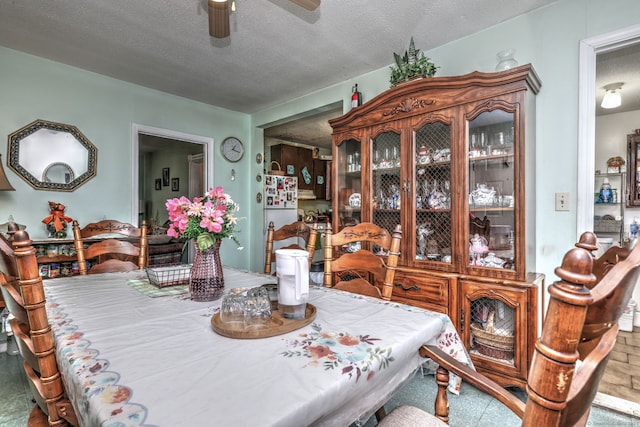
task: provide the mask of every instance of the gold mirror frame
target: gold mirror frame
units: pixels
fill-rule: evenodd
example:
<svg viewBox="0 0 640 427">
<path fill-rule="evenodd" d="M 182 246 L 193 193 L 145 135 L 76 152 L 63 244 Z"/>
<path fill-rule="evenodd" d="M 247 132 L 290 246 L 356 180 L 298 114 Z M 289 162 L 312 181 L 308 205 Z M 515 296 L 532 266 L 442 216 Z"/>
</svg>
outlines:
<svg viewBox="0 0 640 427">
<path fill-rule="evenodd" d="M 97 163 L 97 149 L 75 126 L 38 119 L 16 131 L 10 134 L 8 138 L 8 156 L 7 165 L 23 179 L 34 188 L 39 190 L 60 191 L 73 191 L 96 175 Z M 48 182 L 42 177 L 51 166 L 64 164 L 69 170 L 70 182 Z M 29 147 L 29 152 L 37 153 L 38 165 L 33 167 L 20 161 L 21 145 L 23 143 L 23 158 L 28 149 L 24 146 L 28 141 L 30 145 L 37 144 L 37 147 Z M 46 141 L 40 134 L 38 139 L 33 135 L 42 130 L 50 131 L 52 135 L 51 141 Z M 66 142 L 72 144 L 77 143 L 78 147 L 74 150 L 74 146 L 66 146 L 69 150 L 64 152 Z M 55 153 L 49 156 L 43 155 L 47 149 L 54 149 Z M 69 151 L 75 151 L 80 155 L 73 159 L 70 155 Z M 60 140 L 54 141 L 54 137 L 67 138 Z M 51 146 L 41 146 L 50 142 Z M 83 149 L 86 149 L 86 159 L 84 155 Z M 75 166 L 76 170 L 71 165 Z"/>
</svg>

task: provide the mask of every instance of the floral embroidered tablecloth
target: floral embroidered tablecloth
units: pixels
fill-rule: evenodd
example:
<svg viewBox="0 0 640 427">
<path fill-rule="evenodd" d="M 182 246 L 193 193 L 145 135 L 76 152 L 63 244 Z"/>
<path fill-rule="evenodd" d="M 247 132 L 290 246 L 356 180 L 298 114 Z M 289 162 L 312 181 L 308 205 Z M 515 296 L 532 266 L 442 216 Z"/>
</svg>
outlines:
<svg viewBox="0 0 640 427">
<path fill-rule="evenodd" d="M 450 321 L 446 316 L 417 308 L 323 288 L 312 288 L 310 300 L 318 310 L 313 323 L 299 330 L 271 338 L 248 340 L 226 338 L 214 333 L 209 320 L 219 309 L 220 301 L 201 303 L 190 301 L 186 295 L 151 298 L 127 285 L 128 280 L 141 278 L 139 272 L 65 278 L 46 282 L 49 316 L 55 334 L 59 361 L 70 396 L 84 425 L 119 426 L 303 426 L 347 425 L 353 422 L 363 422 L 402 385 L 421 364 L 417 350 L 422 343 L 434 343 L 468 364 L 469 359 Z M 224 269 L 227 288 L 253 286 L 273 282 L 273 276 Z M 460 382 L 453 378 L 449 390 L 457 391 Z"/>
</svg>

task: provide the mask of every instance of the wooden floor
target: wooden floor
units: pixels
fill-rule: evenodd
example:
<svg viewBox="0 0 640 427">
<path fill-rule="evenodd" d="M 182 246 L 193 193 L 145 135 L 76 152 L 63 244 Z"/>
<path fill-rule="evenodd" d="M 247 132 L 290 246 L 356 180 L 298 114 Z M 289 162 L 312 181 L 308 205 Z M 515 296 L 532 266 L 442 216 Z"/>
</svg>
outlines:
<svg viewBox="0 0 640 427">
<path fill-rule="evenodd" d="M 633 332 L 619 332 L 616 345 L 612 353 L 603 377 L 600 384 L 599 392 L 640 404 L 640 327 L 635 327 Z"/>
</svg>

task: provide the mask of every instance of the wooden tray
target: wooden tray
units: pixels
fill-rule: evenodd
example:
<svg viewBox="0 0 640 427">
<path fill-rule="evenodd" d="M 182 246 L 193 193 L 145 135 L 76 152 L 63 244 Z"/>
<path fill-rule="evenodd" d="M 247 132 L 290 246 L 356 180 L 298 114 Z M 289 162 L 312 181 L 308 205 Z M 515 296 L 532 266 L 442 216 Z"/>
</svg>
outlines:
<svg viewBox="0 0 640 427">
<path fill-rule="evenodd" d="M 226 324 L 220 321 L 220 313 L 215 313 L 211 320 L 212 328 L 219 334 L 227 337 L 239 339 L 249 339 L 264 338 L 284 334 L 301 328 L 311 323 L 316 318 L 317 308 L 313 305 L 307 302 L 306 309 L 305 318 L 300 320 L 283 318 L 278 310 L 273 311 L 269 324 L 265 327 L 257 327 L 245 329 L 243 325 L 239 323 L 234 323 Z"/>
</svg>

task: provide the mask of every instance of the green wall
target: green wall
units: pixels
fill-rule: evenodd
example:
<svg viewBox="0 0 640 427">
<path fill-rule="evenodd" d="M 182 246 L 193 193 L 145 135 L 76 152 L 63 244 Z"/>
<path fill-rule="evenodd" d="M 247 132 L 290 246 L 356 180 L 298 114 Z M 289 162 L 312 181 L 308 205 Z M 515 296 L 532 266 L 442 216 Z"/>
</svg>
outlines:
<svg viewBox="0 0 640 427">
<path fill-rule="evenodd" d="M 142 87 L 4 48 L 0 48 L 0 134 L 7 135 L 36 119 L 43 119 L 75 125 L 98 149 L 97 176 L 72 192 L 36 191 L 6 166 L 6 148 L 0 148 L 4 169 L 16 192 L 0 192 L 0 222 L 4 222 L 11 214 L 19 222 L 26 225 L 32 238 L 47 237 L 41 220 L 48 214 L 48 200 L 66 204 L 68 215 L 83 224 L 109 218 L 132 222 L 132 124 L 137 124 L 213 138 L 216 149 L 221 140 L 232 134 L 247 142 L 250 138 L 248 115 L 189 100 Z M 214 157 L 208 172 L 210 184 L 222 185 L 242 207 L 239 215 L 248 218 L 239 225 L 242 230 L 248 229 L 249 194 L 244 190 L 245 176 L 232 182 L 228 178 L 228 168 L 218 150 L 214 149 Z M 227 241 L 222 247 L 225 263 L 246 269 L 249 264 L 248 256 L 237 256 L 235 244 Z M 250 236 L 245 232 L 238 236 L 244 246 L 249 246 Z M 250 162 L 249 155 L 234 167 L 239 171 Z"/>
<path fill-rule="evenodd" d="M 536 202 L 527 213 L 536 234 L 536 265 L 529 266 L 530 270 L 546 274 L 546 285 L 556 280 L 554 269 L 561 263 L 563 254 L 575 244 L 577 223 L 575 208 L 577 184 L 579 43 L 583 39 L 610 32 L 640 23 L 640 2 L 633 0 L 563 0 L 525 15 L 518 17 L 464 38 L 426 52 L 439 68 L 437 76 L 465 74 L 474 71 L 493 71 L 497 62 L 496 53 L 507 48 L 516 48 L 516 61 L 521 64 L 532 63 L 541 79 L 542 87 L 536 98 Z M 341 99 L 348 110 L 352 85 L 357 82 L 365 102 L 388 88 L 389 68 L 385 67 L 367 74 L 252 115 L 252 124 L 256 127 L 280 120 L 288 115 L 313 109 Z M 572 209 L 568 212 L 555 212 L 554 192 L 570 192 Z M 254 139 L 254 149 L 258 149 L 262 142 L 259 130 Z M 429 38 L 427 28 L 424 34 L 412 34 L 419 39 Z M 398 45 L 398 51 L 406 47 Z M 390 64 L 393 58 L 389 51 Z"/>
<path fill-rule="evenodd" d="M 0 132 L 6 135 L 37 118 L 74 124 L 98 147 L 98 175 L 73 193 L 56 193 L 36 191 L 5 167 L 9 179 L 17 192 L 0 192 L 0 223 L 11 214 L 20 222 L 26 224 L 33 237 L 44 237 L 44 228 L 39 221 L 47 215 L 47 200 L 53 200 L 68 204 L 68 214 L 84 223 L 108 217 L 129 220 L 131 216 L 131 125 L 135 123 L 215 138 L 214 183 L 223 186 L 241 206 L 240 238 L 245 249 L 238 257 L 231 241 L 222 246 L 226 264 L 260 271 L 263 263 L 263 205 L 256 202 L 255 197 L 262 189 L 255 177 L 264 166 L 255 162 L 255 155 L 263 152 L 262 127 L 300 113 L 341 101 L 348 110 L 352 84 L 358 83 L 365 102 L 388 88 L 389 68 L 385 67 L 249 116 L 177 97 L 6 49 L 0 48 Z M 475 70 L 492 71 L 496 63 L 495 53 L 506 48 L 515 48 L 519 64 L 532 63 L 542 80 L 542 89 L 537 97 L 536 146 L 536 203 L 527 214 L 535 220 L 537 264 L 530 269 L 547 274 L 547 285 L 554 281 L 553 269 L 560 264 L 563 253 L 575 243 L 576 216 L 575 205 L 577 186 L 579 41 L 639 23 L 640 2 L 633 0 L 562 0 L 543 8 L 426 52 L 439 67 L 438 75 L 464 74 Z M 230 180 L 231 165 L 223 161 L 217 148 L 220 141 L 231 134 L 245 141 L 247 152 L 239 164 L 233 165 L 238 175 L 235 181 Z M 572 211 L 556 212 L 554 207 L 554 192 L 570 192 Z M 429 38 L 428 29 L 413 35 L 417 38 Z M 389 64 L 394 59 L 389 51 Z"/>
</svg>

